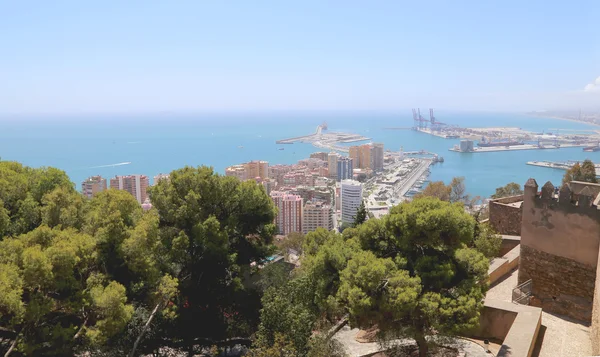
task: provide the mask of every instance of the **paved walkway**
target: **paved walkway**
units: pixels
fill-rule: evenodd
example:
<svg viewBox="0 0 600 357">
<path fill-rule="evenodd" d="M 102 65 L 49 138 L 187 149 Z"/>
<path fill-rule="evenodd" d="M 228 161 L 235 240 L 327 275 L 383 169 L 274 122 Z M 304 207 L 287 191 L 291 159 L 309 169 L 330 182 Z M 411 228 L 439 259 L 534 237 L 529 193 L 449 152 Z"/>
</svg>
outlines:
<svg viewBox="0 0 600 357">
<path fill-rule="evenodd" d="M 535 357 L 575 357 L 592 356 L 592 351 L 590 336 L 590 327 L 567 317 L 550 314 L 546 312 L 542 312 L 542 321 L 537 343 L 533 355 Z M 508 275 L 489 290 L 486 298 L 507 301 L 511 302 L 512 294 L 512 289 L 517 285 L 518 269 Z"/>
<path fill-rule="evenodd" d="M 350 357 L 359 357 L 375 353 L 381 350 L 380 344 L 376 342 L 368 343 L 359 343 L 355 338 L 359 331 L 357 328 L 352 329 L 348 326 L 344 326 L 339 332 L 335 334 L 334 338 L 344 345 L 346 351 Z M 481 346 L 474 342 L 467 340 L 453 338 L 449 343 L 444 343 L 445 346 L 457 348 L 460 352 L 459 356 L 474 357 L 489 357 L 493 355 L 487 354 Z M 414 344 L 414 340 L 410 339 L 400 339 L 395 341 L 391 342 L 391 346 L 401 346 Z"/>
</svg>

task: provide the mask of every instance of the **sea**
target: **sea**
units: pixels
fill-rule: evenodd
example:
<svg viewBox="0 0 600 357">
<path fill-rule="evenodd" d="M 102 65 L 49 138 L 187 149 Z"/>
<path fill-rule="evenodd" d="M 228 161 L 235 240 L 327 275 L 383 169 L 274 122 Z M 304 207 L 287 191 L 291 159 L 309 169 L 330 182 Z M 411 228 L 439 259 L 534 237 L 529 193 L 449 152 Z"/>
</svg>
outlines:
<svg viewBox="0 0 600 357">
<path fill-rule="evenodd" d="M 108 178 L 117 175 L 144 174 L 150 177 L 186 166 L 210 165 L 217 173 L 222 174 L 227 166 L 254 160 L 265 160 L 272 164 L 290 164 L 307 157 L 313 152 L 322 151 L 308 143 L 297 143 L 290 145 L 277 145 L 276 140 L 310 134 L 325 121 L 330 131 L 351 132 L 370 137 L 372 142 L 383 142 L 386 149 L 410 151 L 424 150 L 436 153 L 444 158 L 444 162 L 432 166 L 430 180 L 449 183 L 453 177 L 464 176 L 469 195 L 487 197 L 494 193 L 496 188 L 511 182 L 523 184 L 530 178 L 535 178 L 540 186 L 549 180 L 556 185 L 560 184 L 564 171 L 526 165 L 528 161 L 561 161 L 590 159 L 596 162 L 600 161 L 600 152 L 583 152 L 581 147 L 558 149 L 511 151 L 483 153 L 458 153 L 447 150 L 459 143 L 459 139 L 445 139 L 407 129 L 413 125 L 412 114 L 409 110 L 401 112 L 285 112 L 211 114 L 177 114 L 77 116 L 60 117 L 56 116 L 6 117 L 0 119 L 0 159 L 18 161 L 32 167 L 51 166 L 64 170 L 80 190 L 82 180 L 92 175 L 101 175 Z M 517 127 L 538 132 L 549 132 L 572 133 L 578 130 L 592 130 L 600 128 L 583 123 L 557 119 L 502 113 L 448 112 L 439 111 L 435 114 L 438 121 L 463 127 Z"/>
</svg>

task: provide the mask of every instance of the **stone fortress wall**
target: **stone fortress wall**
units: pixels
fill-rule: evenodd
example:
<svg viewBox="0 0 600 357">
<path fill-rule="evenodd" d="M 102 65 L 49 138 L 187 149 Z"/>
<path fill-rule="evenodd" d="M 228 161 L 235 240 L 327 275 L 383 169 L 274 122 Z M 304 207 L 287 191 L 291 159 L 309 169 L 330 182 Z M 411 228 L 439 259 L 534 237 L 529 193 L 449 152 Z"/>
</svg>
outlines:
<svg viewBox="0 0 600 357">
<path fill-rule="evenodd" d="M 538 184 L 531 178 L 525 185 L 522 209 L 521 246 L 519 268 L 519 284 L 532 279 L 532 305 L 541 307 L 545 311 L 567 316 L 588 323 L 592 321 L 592 315 L 600 241 L 600 214 L 595 197 L 600 190 L 600 185 L 574 182 L 562 186 L 558 192 L 550 182 L 546 183 L 538 194 Z"/>
</svg>

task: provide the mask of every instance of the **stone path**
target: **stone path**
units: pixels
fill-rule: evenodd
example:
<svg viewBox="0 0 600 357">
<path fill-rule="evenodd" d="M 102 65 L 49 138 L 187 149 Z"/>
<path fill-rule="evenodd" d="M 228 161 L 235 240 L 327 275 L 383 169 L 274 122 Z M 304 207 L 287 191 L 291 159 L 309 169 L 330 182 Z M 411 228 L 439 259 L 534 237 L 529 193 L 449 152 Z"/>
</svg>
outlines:
<svg viewBox="0 0 600 357">
<path fill-rule="evenodd" d="M 360 343 L 355 339 L 360 329 L 352 329 L 348 326 L 344 326 L 340 331 L 335 334 L 334 338 L 344 345 L 346 351 L 350 357 L 359 357 L 372 354 L 381 350 L 380 346 L 377 342 L 369 343 Z M 454 338 L 448 344 L 444 344 L 445 346 L 458 348 L 461 353 L 459 356 L 470 357 L 489 357 L 493 354 L 488 354 L 484 351 L 483 347 L 474 342 L 467 340 Z M 393 345 L 400 346 L 415 344 L 412 339 L 400 339 L 392 342 Z"/>
<path fill-rule="evenodd" d="M 592 351 L 589 326 L 573 320 L 567 317 L 550 314 L 546 312 L 542 312 L 542 321 L 537 343 L 533 355 L 535 357 L 575 357 L 592 356 Z M 508 274 L 505 279 L 501 280 L 489 290 L 486 298 L 507 301 L 511 302 L 512 290 L 517 284 L 518 274 L 518 269 Z"/>
</svg>

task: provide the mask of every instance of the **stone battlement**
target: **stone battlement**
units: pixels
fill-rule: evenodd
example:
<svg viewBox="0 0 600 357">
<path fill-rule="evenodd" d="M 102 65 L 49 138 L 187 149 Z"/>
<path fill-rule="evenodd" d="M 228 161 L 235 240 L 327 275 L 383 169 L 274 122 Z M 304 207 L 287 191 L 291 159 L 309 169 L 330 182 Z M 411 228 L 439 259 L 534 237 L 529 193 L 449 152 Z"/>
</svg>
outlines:
<svg viewBox="0 0 600 357">
<path fill-rule="evenodd" d="M 524 196 L 524 201 L 531 203 L 534 207 L 539 208 L 545 207 L 552 210 L 561 211 L 567 214 L 583 214 L 590 215 L 596 219 L 600 219 L 600 210 L 599 206 L 600 196 L 600 184 L 594 184 L 575 181 L 563 184 L 560 188 L 555 187 L 551 182 L 546 182 L 539 192 L 537 182 L 533 179 L 529 179 L 525 185 Z"/>
</svg>

